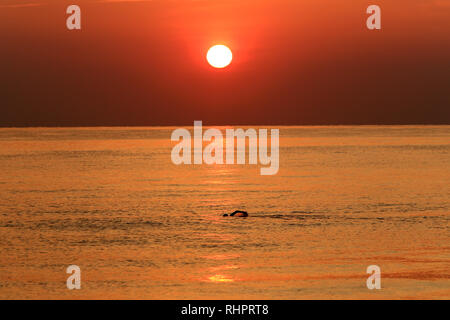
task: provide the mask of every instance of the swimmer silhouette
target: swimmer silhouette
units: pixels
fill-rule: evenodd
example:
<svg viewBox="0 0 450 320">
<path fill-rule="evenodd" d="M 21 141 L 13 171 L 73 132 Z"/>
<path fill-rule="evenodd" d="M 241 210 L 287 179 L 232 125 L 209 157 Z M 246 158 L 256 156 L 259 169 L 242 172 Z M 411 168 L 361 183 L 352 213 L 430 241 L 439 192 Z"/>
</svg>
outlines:
<svg viewBox="0 0 450 320">
<path fill-rule="evenodd" d="M 234 212 L 230 214 L 230 216 L 234 217 L 248 217 L 248 213 L 244 211 L 237 210 L 235 211 Z M 225 217 L 229 216 L 228 214 L 223 214 L 224 218 Z"/>
</svg>

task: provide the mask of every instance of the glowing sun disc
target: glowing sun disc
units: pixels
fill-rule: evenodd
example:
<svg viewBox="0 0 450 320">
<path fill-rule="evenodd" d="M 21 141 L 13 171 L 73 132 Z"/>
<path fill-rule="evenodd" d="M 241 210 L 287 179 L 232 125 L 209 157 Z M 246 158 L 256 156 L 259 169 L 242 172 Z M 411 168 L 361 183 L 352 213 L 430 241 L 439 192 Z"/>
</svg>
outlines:
<svg viewBox="0 0 450 320">
<path fill-rule="evenodd" d="M 227 47 L 223 45 L 215 45 L 208 50 L 207 56 L 207 60 L 210 65 L 216 68 L 224 68 L 228 66 L 231 62 L 233 57 L 232 54 L 231 50 Z"/>
</svg>

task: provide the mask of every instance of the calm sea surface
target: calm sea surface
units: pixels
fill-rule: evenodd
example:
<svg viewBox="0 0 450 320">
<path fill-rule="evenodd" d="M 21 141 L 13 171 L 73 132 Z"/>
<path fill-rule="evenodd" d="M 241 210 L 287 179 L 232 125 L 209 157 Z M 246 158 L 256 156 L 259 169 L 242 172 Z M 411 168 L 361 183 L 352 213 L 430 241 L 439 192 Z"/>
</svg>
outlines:
<svg viewBox="0 0 450 320">
<path fill-rule="evenodd" d="M 280 170 L 276 176 L 260 176 L 259 165 L 225 165 L 175 166 L 170 159 L 172 128 L 66 128 L 0 129 L 0 298 L 65 299 L 97 298 L 200 299 L 224 299 L 383 298 L 450 298 L 450 126 L 280 127 Z M 72 263 L 81 267 L 82 290 L 67 290 L 65 269 Z M 381 290 L 368 290 L 366 269 L 370 264 L 381 267 Z M 248 210 L 250 218 L 225 218 L 220 215 L 237 209 Z"/>
</svg>

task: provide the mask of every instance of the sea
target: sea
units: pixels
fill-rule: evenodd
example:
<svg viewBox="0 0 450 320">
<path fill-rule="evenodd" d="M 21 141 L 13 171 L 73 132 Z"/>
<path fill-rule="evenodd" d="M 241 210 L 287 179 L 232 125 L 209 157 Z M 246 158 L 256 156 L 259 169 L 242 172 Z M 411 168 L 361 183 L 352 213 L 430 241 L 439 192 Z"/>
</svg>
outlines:
<svg viewBox="0 0 450 320">
<path fill-rule="evenodd" d="M 0 298 L 5 299 L 401 299 L 450 299 L 450 126 L 280 126 L 279 131 L 279 171 L 275 176 L 260 175 L 260 165 L 241 164 L 175 165 L 171 159 L 173 127 L 11 128 L 0 128 Z M 80 289 L 69 290 L 67 268 L 73 264 L 80 268 Z M 380 289 L 368 289 L 369 266 L 379 267 Z M 249 214 L 248 218 L 222 216 L 235 210 L 246 210 Z"/>
</svg>

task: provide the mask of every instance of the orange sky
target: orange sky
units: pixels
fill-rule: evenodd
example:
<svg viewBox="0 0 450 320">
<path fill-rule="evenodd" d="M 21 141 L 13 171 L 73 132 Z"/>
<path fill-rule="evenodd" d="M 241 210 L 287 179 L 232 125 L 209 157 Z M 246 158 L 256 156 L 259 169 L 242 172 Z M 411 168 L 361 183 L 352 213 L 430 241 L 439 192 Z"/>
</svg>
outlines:
<svg viewBox="0 0 450 320">
<path fill-rule="evenodd" d="M 1 73 L 0 103 L 2 114 L 0 125 L 177 125 L 192 124 L 193 120 L 203 120 L 205 124 L 309 124 L 450 123 L 450 0 L 343 1 L 327 0 L 188 0 L 118 1 L 3 0 L 0 5 Z M 233 50 L 234 60 L 230 67 L 216 71 L 205 62 L 207 48 L 218 43 L 226 44 Z M 65 8 L 71 4 L 79 4 L 82 10 L 82 31 L 68 31 L 65 26 Z M 382 31 L 368 31 L 365 26 L 365 10 L 369 4 L 378 4 L 382 9 Z"/>
</svg>

